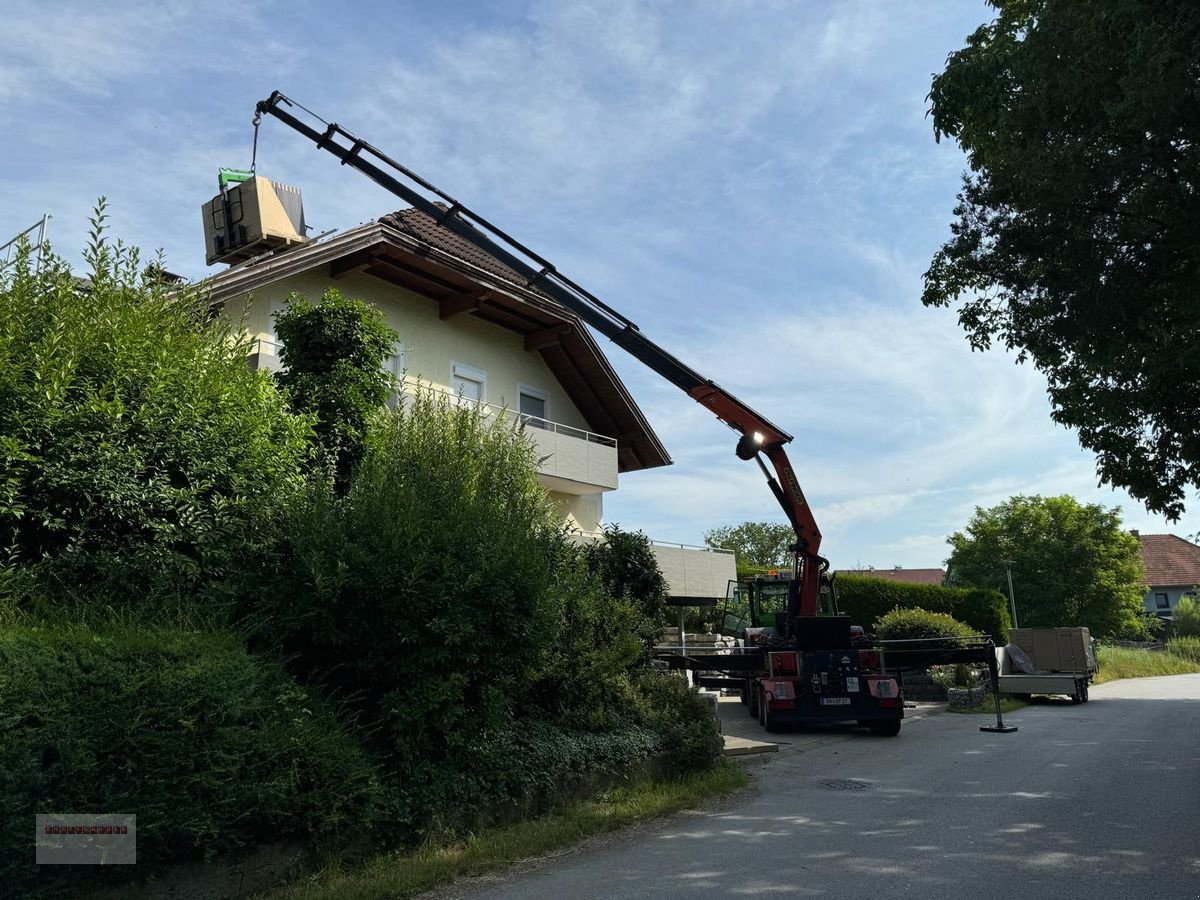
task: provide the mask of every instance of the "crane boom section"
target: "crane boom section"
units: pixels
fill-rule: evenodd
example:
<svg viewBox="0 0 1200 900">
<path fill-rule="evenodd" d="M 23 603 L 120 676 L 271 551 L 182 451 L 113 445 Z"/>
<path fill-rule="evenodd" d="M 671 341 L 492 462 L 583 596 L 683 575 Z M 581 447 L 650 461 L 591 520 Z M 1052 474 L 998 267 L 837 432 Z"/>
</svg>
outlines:
<svg viewBox="0 0 1200 900">
<path fill-rule="evenodd" d="M 707 379 L 642 334 L 635 323 L 562 274 L 551 263 L 415 173 L 335 123 L 327 123 L 323 132 L 313 127 L 283 107 L 299 106 L 278 91 L 256 105 L 256 125 L 263 113 L 275 117 L 339 159 L 433 219 L 437 223 L 512 269 L 525 280 L 526 287 L 546 294 L 651 369 L 711 410 L 719 419 L 744 436 L 738 451 L 750 439 L 750 450 L 765 452 L 779 479 L 770 478 L 773 491 L 796 531 L 800 555 L 817 555 L 821 537 L 783 447 L 793 437 L 715 383 Z"/>
</svg>

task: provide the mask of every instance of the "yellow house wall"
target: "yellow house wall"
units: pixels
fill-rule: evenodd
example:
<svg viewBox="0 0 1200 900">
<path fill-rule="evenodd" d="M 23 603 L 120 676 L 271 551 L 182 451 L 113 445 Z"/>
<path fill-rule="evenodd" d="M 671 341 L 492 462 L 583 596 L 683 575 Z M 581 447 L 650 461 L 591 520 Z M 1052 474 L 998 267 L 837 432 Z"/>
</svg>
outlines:
<svg viewBox="0 0 1200 900">
<path fill-rule="evenodd" d="M 453 363 L 461 363 L 486 372 L 486 403 L 517 409 L 519 384 L 539 390 L 547 395 L 546 419 L 588 431 L 589 425 L 536 351 L 525 351 L 522 336 L 464 313 L 444 321 L 439 318 L 437 303 L 416 293 L 358 272 L 336 279 L 308 272 L 259 289 L 249 301 L 229 301 L 225 314 L 235 321 L 242 321 L 249 334 L 265 340 L 273 340 L 270 312 L 284 302 L 290 292 L 300 292 L 315 302 L 332 285 L 345 296 L 366 301 L 383 311 L 390 325 L 400 334 L 407 376 L 446 390 L 451 390 Z"/>
<path fill-rule="evenodd" d="M 593 534 L 601 531 L 603 514 L 603 495 L 599 493 L 583 495 L 566 494 L 555 491 L 549 491 L 549 497 L 554 502 L 562 520 L 573 528 L 585 534 Z"/>
</svg>

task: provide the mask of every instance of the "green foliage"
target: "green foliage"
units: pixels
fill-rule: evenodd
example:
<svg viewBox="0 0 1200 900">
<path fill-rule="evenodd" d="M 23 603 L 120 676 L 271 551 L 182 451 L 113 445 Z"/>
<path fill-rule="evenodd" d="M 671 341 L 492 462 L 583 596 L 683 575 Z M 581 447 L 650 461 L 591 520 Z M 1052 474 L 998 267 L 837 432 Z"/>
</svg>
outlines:
<svg viewBox="0 0 1200 900">
<path fill-rule="evenodd" d="M 928 611 L 920 608 L 895 609 L 881 617 L 875 626 L 875 636 L 881 640 L 896 640 L 928 638 L 970 637 L 976 633 L 974 629 L 946 614 Z"/>
<path fill-rule="evenodd" d="M 839 608 L 842 613 L 850 616 L 852 621 L 870 631 L 875 629 L 879 620 L 889 611 L 896 608 L 920 608 L 948 614 L 970 626 L 974 632 L 989 635 L 1000 644 L 1006 643 L 1011 621 L 1006 597 L 994 589 L 954 587 L 903 583 L 877 577 L 837 574 L 836 579 Z"/>
<path fill-rule="evenodd" d="M 1200 672 L 1200 660 L 1195 660 L 1186 655 L 1190 648 L 1185 647 L 1181 653 L 1161 652 L 1104 645 L 1097 648 L 1099 671 L 1093 683 L 1098 684 L 1128 678 L 1165 676 Z"/>
<path fill-rule="evenodd" d="M 1192 636 L 1174 638 L 1167 643 L 1167 652 L 1178 657 L 1200 665 L 1200 637 Z"/>
<path fill-rule="evenodd" d="M 366 735 L 407 792 L 403 806 L 395 811 L 399 824 L 416 826 L 430 810 L 458 801 L 453 770 L 510 724 L 513 707 L 539 672 L 556 629 L 551 594 L 563 542 L 555 515 L 538 481 L 530 444 L 503 419 L 485 419 L 483 411 L 425 391 L 382 419 L 369 434 L 365 455 L 346 497 L 337 498 L 326 483 L 316 481 L 287 524 L 285 551 L 248 624 L 251 631 L 295 660 L 294 668 L 344 696 L 361 712 Z"/>
<path fill-rule="evenodd" d="M 344 298 L 335 288 L 328 288 L 317 305 L 298 293 L 289 294 L 287 309 L 274 314 L 276 332 L 280 339 L 283 369 L 277 376 L 296 412 L 314 414 L 316 438 L 321 457 L 333 466 L 338 491 L 343 493 L 349 484 L 350 476 L 365 452 L 368 425 L 387 400 L 393 387 L 393 377 L 382 368 L 385 357 L 394 350 L 399 335 L 388 326 L 385 314 L 366 302 Z"/>
<path fill-rule="evenodd" d="M 1119 511 L 1094 504 L 1083 505 L 1071 497 L 1016 496 L 990 509 L 977 508 L 965 531 L 950 536 L 949 582 L 985 588 L 998 588 L 1006 584 L 1004 560 L 1010 560 L 1019 623 L 1022 627 L 1085 626 L 1098 638 L 1136 632 L 1142 625 L 1143 570 L 1138 539 L 1122 529 Z"/>
<path fill-rule="evenodd" d="M 658 630 L 656 623 L 646 617 L 638 603 L 625 596 L 611 596 L 601 579 L 589 572 L 583 551 L 564 543 L 555 562 L 555 582 L 552 589 L 553 639 L 545 650 L 538 671 L 529 691 L 529 707 L 547 720 L 571 729 L 599 731 L 622 727 L 630 721 L 639 701 L 633 681 L 634 670 L 646 662 L 649 642 Z"/>
<path fill-rule="evenodd" d="M 0 275 L 0 593 L 27 605 L 39 600 L 52 607 L 160 610 L 169 607 L 221 611 L 247 563 L 271 544 L 277 510 L 299 484 L 308 424 L 289 413 L 271 381 L 247 368 L 248 347 L 220 319 L 210 320 L 207 304 L 187 286 L 168 296 L 155 268 L 141 275 L 138 252 L 106 241 L 101 201 L 86 257 L 91 269 L 88 281 L 75 280 L 63 261 L 46 253 L 35 269 L 26 246 Z"/>
<path fill-rule="evenodd" d="M 662 675 L 655 672 L 645 672 L 638 680 L 637 685 L 642 695 L 640 718 L 661 737 L 660 750 L 665 753 L 673 771 L 677 773 L 711 768 L 720 760 L 723 750 L 723 741 L 708 703 L 680 677 Z"/>
<path fill-rule="evenodd" d="M 322 847 L 373 825 L 381 793 L 375 768 L 340 728 L 327 707 L 276 667 L 251 658 L 234 638 L 133 628 L 93 632 L 76 625 L 0 628 L 0 823 L 0 872 L 8 897 L 60 891 L 76 896 L 103 883 L 141 876 L 172 860 L 205 859 L 249 845 L 291 838 Z M 30 841 L 34 813 L 67 811 L 81 813 L 132 812 L 138 816 L 137 867 L 34 867 Z"/>
<path fill-rule="evenodd" d="M 954 137 L 970 158 L 949 241 L 937 252 L 925 277 L 924 304 L 945 306 L 962 299 L 958 319 L 976 350 L 999 342 L 1046 373 L 1055 421 L 1078 430 L 1081 443 L 1097 455 L 1099 475 L 1173 519 L 1183 513 L 1186 488 L 1200 485 L 1200 301 L 1195 273 L 1200 263 L 1200 247 L 1194 239 L 1200 224 L 1192 189 L 1200 180 L 1200 130 L 1195 113 L 1200 87 L 1195 74 L 1196 47 L 1200 42 L 1200 6 L 1190 0 L 1111 0 L 1098 4 L 1019 0 L 991 0 L 999 16 L 973 33 L 933 82 L 930 98 L 935 135 Z"/>
<path fill-rule="evenodd" d="M 668 585 L 660 569 L 649 539 L 641 532 L 627 532 L 615 524 L 604 527 L 604 540 L 590 543 L 584 546 L 584 557 L 588 571 L 599 579 L 609 597 L 629 600 L 633 604 L 643 619 L 637 630 L 648 647 L 652 641 L 667 610 Z"/>
<path fill-rule="evenodd" d="M 1173 610 L 1174 634 L 1180 637 L 1188 637 L 1193 638 L 1200 637 L 1200 603 L 1192 596 L 1184 596 Z"/>
<path fill-rule="evenodd" d="M 735 550 L 739 578 L 746 574 L 761 574 L 770 569 L 785 569 L 791 567 L 793 556 L 788 549 L 797 539 L 790 525 L 767 522 L 747 522 L 738 525 L 722 526 L 705 532 L 704 541 L 708 547 Z"/>
</svg>

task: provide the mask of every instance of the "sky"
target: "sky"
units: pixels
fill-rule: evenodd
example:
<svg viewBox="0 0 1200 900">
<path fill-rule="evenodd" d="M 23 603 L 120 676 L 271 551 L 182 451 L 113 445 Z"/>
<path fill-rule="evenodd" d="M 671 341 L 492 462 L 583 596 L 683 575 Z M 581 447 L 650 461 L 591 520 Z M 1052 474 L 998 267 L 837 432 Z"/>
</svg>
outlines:
<svg viewBox="0 0 1200 900">
<path fill-rule="evenodd" d="M 458 2 L 272 3 L 0 2 L 0 115 L 9 138 L 0 145 L 0 242 L 48 213 L 55 251 L 77 263 L 96 198 L 106 196 L 112 237 L 166 256 L 167 268 L 193 278 L 205 275 L 200 206 L 216 192 L 216 168 L 250 166 L 254 103 L 277 89 L 374 144 L 547 257 L 564 273 L 637 322 L 645 334 L 796 436 L 788 448 L 835 568 L 938 567 L 948 557 L 947 536 L 965 526 L 972 512 L 1018 494 L 1067 495 L 1121 509 L 1128 528 L 1190 535 L 1200 530 L 1200 505 L 1176 524 L 1150 514 L 1123 491 L 1097 486 L 1094 458 L 1050 418 L 1044 376 L 1000 350 L 972 353 L 951 309 L 925 309 L 919 301 L 924 270 L 947 234 L 966 159 L 952 142 L 936 143 L 927 113 L 930 78 L 971 31 L 992 17 L 982 1 L 876 2 L 810 3 L 765 0 Z M 756 467 L 733 456 L 736 436 L 700 406 L 609 344 L 609 357 L 675 461 L 669 468 L 627 474 L 605 501 L 605 519 L 665 541 L 700 545 L 708 528 L 750 520 L 785 521 Z M 258 171 L 302 189 L 307 220 L 318 232 L 367 222 L 398 206 L 394 197 L 272 119 L 259 131 Z"/>
</svg>

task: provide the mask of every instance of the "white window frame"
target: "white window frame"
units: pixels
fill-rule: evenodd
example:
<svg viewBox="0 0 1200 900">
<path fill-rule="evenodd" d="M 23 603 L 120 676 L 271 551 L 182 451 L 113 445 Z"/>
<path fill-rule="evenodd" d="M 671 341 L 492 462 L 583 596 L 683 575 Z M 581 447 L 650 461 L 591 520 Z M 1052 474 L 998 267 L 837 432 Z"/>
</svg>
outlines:
<svg viewBox="0 0 1200 900">
<path fill-rule="evenodd" d="M 480 385 L 480 395 L 479 402 L 482 406 L 488 403 L 487 392 L 487 375 L 485 370 L 468 364 L 451 361 L 451 377 L 450 386 L 456 398 L 461 397 L 454 379 L 461 379 L 475 382 Z M 463 402 L 474 402 L 469 400 Z"/>
<path fill-rule="evenodd" d="M 268 354 L 278 358 L 280 357 L 279 349 L 281 344 L 279 337 L 276 331 L 275 320 L 275 313 L 285 311 L 288 307 L 288 303 L 284 300 L 272 300 L 269 305 L 266 330 L 269 337 L 269 342 L 271 346 L 267 348 Z"/>
<path fill-rule="evenodd" d="M 525 421 L 524 414 L 521 409 L 521 395 L 527 395 L 539 399 L 543 402 L 543 414 L 540 418 L 546 424 L 540 425 L 533 424 L 531 427 L 550 428 L 549 423 L 553 421 L 551 414 L 551 402 L 547 391 L 522 383 L 518 383 L 518 400 L 516 413 Z"/>
<path fill-rule="evenodd" d="M 394 344 L 391 352 L 385 356 L 383 363 L 383 370 L 394 377 L 394 385 L 386 404 L 390 409 L 395 409 L 399 404 L 399 397 L 403 390 L 402 378 L 406 367 L 405 345 L 401 340 Z"/>
</svg>

